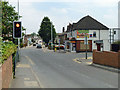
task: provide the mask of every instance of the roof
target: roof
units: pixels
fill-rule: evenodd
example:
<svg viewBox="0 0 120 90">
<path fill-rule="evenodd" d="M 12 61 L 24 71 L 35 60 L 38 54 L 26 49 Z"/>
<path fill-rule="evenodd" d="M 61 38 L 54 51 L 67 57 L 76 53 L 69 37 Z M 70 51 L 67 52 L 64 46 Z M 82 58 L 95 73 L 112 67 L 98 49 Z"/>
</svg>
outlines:
<svg viewBox="0 0 120 90">
<path fill-rule="evenodd" d="M 90 15 L 86 16 L 81 19 L 76 23 L 73 23 L 73 30 L 79 30 L 77 29 L 82 30 L 108 30 L 109 28 L 104 25 L 96 20 L 90 16 L 88 16 Z"/>
</svg>

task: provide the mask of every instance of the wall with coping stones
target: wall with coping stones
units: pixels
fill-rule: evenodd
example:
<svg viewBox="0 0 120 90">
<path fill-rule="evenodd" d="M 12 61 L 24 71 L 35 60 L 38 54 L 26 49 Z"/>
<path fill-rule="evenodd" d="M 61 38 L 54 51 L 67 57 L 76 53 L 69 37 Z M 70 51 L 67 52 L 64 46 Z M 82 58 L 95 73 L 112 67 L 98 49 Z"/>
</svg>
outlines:
<svg viewBox="0 0 120 90">
<path fill-rule="evenodd" d="M 96 50 L 93 50 L 93 63 L 98 64 L 105 65 L 117 68 L 120 68 L 120 50 L 119 52 L 105 51 L 101 52 Z"/>
</svg>

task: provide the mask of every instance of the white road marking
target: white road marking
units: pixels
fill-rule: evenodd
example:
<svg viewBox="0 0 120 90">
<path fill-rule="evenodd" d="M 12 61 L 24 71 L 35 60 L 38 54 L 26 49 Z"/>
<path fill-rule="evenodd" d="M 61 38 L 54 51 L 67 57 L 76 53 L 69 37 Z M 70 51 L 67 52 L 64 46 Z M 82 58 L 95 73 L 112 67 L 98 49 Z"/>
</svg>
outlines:
<svg viewBox="0 0 120 90">
<path fill-rule="evenodd" d="M 36 65 L 35 64 L 28 56 L 24 56 L 28 59 L 26 60 L 30 60 L 29 61 L 32 65 Z"/>
<path fill-rule="evenodd" d="M 43 84 L 41 83 L 37 75 L 33 70 L 31 66 L 31 70 L 33 74 L 37 80 L 40 87 L 43 88 L 44 88 Z"/>
</svg>

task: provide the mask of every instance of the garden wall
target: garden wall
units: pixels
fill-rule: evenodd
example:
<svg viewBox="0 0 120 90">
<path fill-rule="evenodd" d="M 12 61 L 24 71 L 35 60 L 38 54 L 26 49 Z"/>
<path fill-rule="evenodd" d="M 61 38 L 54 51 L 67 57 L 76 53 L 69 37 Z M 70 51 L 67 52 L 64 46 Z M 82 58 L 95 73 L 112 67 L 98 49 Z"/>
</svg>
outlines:
<svg viewBox="0 0 120 90">
<path fill-rule="evenodd" d="M 110 66 L 117 68 L 120 68 L 120 50 L 119 52 L 105 51 L 101 52 L 96 50 L 93 50 L 93 63 L 98 64 Z"/>
<path fill-rule="evenodd" d="M 10 56 L 5 62 L 4 60 L 4 64 L 2 66 L 2 88 L 9 88 L 12 78 L 12 64 L 13 66 L 12 61 L 12 56 Z"/>
</svg>

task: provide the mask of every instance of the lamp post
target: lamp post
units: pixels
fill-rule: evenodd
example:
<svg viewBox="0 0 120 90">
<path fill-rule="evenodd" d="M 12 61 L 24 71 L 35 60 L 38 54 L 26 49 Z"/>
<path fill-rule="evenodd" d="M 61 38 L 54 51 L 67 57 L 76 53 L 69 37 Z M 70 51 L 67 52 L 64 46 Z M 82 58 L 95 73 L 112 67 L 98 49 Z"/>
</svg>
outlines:
<svg viewBox="0 0 120 90">
<path fill-rule="evenodd" d="M 52 21 L 51 24 L 51 49 L 53 49 L 53 43 L 52 45 L 53 41 L 53 39 L 52 35 L 53 37 L 52 32 Z"/>
</svg>

